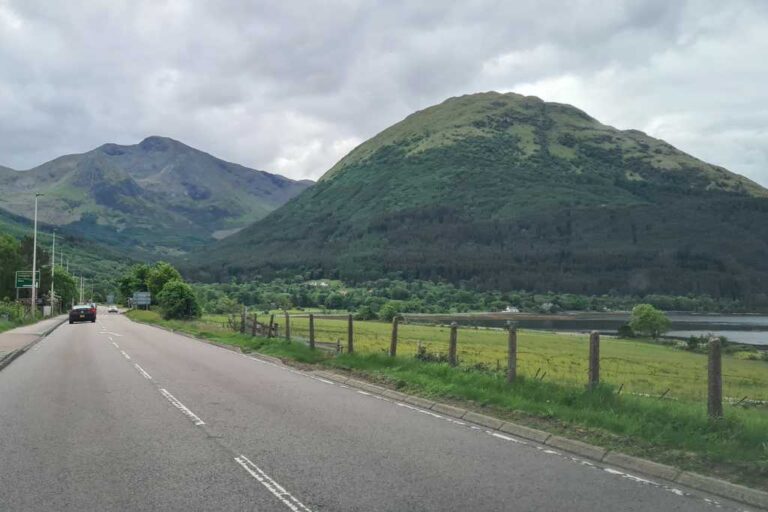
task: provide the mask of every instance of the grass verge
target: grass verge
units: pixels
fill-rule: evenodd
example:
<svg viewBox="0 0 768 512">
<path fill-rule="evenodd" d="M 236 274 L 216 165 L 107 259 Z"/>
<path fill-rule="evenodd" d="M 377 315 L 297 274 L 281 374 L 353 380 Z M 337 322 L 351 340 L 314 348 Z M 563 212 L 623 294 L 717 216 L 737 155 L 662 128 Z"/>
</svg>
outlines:
<svg viewBox="0 0 768 512">
<path fill-rule="evenodd" d="M 634 455 L 759 488 L 768 491 L 768 410 L 727 406 L 724 420 L 713 422 L 706 417 L 706 405 L 700 402 L 674 401 L 618 394 L 612 386 L 604 385 L 590 393 L 582 387 L 524 377 L 509 385 L 498 373 L 470 367 L 453 368 L 445 364 L 425 362 L 409 356 L 392 358 L 380 353 L 333 355 L 320 350 L 312 351 L 303 343 L 261 338 L 238 334 L 204 321 L 167 321 L 152 311 L 133 311 L 127 315 L 136 320 L 159 325 L 220 343 L 236 346 L 246 352 L 255 351 L 309 367 L 332 369 L 379 383 L 406 392 L 456 405 Z"/>
<path fill-rule="evenodd" d="M 0 333 L 13 329 L 38 322 L 44 320 L 44 318 L 39 318 L 35 320 L 30 319 L 20 321 L 0 320 Z"/>
</svg>

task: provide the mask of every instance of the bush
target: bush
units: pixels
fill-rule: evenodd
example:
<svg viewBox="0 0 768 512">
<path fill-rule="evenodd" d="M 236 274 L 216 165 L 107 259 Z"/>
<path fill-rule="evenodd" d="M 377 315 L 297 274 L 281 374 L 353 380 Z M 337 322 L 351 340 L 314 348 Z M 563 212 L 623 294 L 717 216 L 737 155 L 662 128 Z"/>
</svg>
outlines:
<svg viewBox="0 0 768 512">
<path fill-rule="evenodd" d="M 16 323 L 21 322 L 25 315 L 24 307 L 19 303 L 4 300 L 0 302 L 0 320 Z"/>
<path fill-rule="evenodd" d="M 369 306 L 363 304 L 357 311 L 354 317 L 357 320 L 371 320 L 376 319 L 376 315 Z"/>
<path fill-rule="evenodd" d="M 163 311 L 163 315 L 165 319 L 187 319 L 200 317 L 201 310 L 196 297 L 191 287 L 187 284 L 179 280 L 171 280 L 164 285 L 157 297 L 159 304 Z"/>
<path fill-rule="evenodd" d="M 629 324 L 625 324 L 621 326 L 620 326 L 618 330 L 618 335 L 623 338 L 631 338 L 635 336 L 635 332 Z"/>
<path fill-rule="evenodd" d="M 668 330 L 670 326 L 670 321 L 664 312 L 660 311 L 650 304 L 639 304 L 633 308 L 629 325 L 635 333 L 650 335 L 655 339 Z"/>
<path fill-rule="evenodd" d="M 399 301 L 387 301 L 381 308 L 378 315 L 380 320 L 388 321 L 392 321 L 393 318 L 401 313 L 402 309 L 402 303 Z"/>
</svg>

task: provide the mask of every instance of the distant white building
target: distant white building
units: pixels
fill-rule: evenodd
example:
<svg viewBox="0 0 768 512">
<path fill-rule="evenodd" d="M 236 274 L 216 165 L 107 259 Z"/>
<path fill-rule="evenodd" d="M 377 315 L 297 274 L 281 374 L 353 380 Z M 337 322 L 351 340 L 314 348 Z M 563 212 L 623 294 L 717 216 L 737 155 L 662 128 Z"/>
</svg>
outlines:
<svg viewBox="0 0 768 512">
<path fill-rule="evenodd" d="M 518 308 L 514 306 L 507 306 L 504 312 L 513 313 L 518 313 L 520 312 L 519 308 Z"/>
</svg>

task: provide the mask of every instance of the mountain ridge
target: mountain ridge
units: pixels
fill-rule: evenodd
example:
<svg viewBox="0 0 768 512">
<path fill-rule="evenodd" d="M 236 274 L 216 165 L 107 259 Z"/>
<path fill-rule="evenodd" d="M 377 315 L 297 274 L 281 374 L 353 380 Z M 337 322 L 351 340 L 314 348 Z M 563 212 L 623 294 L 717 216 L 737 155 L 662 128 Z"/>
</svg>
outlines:
<svg viewBox="0 0 768 512">
<path fill-rule="evenodd" d="M 226 161 L 168 137 L 150 136 L 133 145 L 107 143 L 87 152 L 61 156 L 30 169 L 20 171 L 0 167 L 0 187 L 9 193 L 0 198 L 0 208 L 31 218 L 33 192 L 42 191 L 39 216 L 42 221 L 65 226 L 87 238 L 104 238 L 108 243 L 125 248 L 138 256 L 165 256 L 179 254 L 213 240 L 216 232 L 237 230 L 263 217 L 308 186 L 308 181 L 298 181 Z"/>
<path fill-rule="evenodd" d="M 412 114 L 352 150 L 311 187 L 263 219 L 214 245 L 204 258 L 192 255 L 187 270 L 198 279 L 223 280 L 297 272 L 356 280 L 395 275 L 408 278 L 449 280 L 484 287 L 569 291 L 581 293 L 647 293 L 651 291 L 735 296 L 760 294 L 760 286 L 768 286 L 768 264 L 763 256 L 768 249 L 768 190 L 746 178 L 700 160 L 637 130 L 619 130 L 601 123 L 575 107 L 514 94 L 484 93 L 457 97 Z"/>
</svg>

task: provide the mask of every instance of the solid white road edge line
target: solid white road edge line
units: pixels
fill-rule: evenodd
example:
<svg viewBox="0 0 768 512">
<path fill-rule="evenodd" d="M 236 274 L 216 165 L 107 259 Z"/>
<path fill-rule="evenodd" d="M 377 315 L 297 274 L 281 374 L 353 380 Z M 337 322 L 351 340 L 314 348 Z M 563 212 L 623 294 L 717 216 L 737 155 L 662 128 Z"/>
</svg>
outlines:
<svg viewBox="0 0 768 512">
<path fill-rule="evenodd" d="M 234 460 L 239 464 L 255 479 L 259 482 L 284 504 L 294 512 L 313 512 L 270 477 L 262 470 L 245 456 L 241 455 Z"/>
<path fill-rule="evenodd" d="M 258 363 L 269 366 L 314 380 L 321 380 L 329 383 L 333 385 L 339 385 L 338 383 L 326 381 L 326 380 L 286 366 L 280 365 L 245 354 L 235 352 L 212 344 L 207 345 L 219 350 L 223 350 L 232 355 L 246 358 Z M 374 399 L 392 403 L 460 426 L 468 426 L 464 422 L 440 415 L 396 400 L 392 400 L 382 396 L 376 395 L 352 388 L 359 394 L 366 395 Z M 682 497 L 697 498 L 701 499 L 708 504 L 714 504 L 720 506 L 719 502 L 712 499 L 682 491 L 680 489 L 664 484 L 655 484 L 655 486 Z M 556 451 L 548 449 L 544 447 L 533 444 L 536 449 L 544 453 L 559 456 L 564 459 L 574 462 L 593 469 L 598 469 L 598 466 L 577 457 L 566 456 Z M 630 474 L 627 478 L 638 483 L 647 483 L 638 481 L 646 479 L 639 479 Z M 509 439 L 516 443 L 525 445 L 530 443 L 517 439 Z M 750 511 L 744 508 L 744 512 Z M 607 475 L 612 473 L 606 471 Z M 500 436 L 493 436 L 502 439 Z M 614 475 L 622 477 L 624 475 Z"/>
<path fill-rule="evenodd" d="M 196 426 L 204 425 L 205 424 L 202 420 L 164 388 L 160 388 L 159 390 L 161 394 L 166 397 L 169 401 L 173 405 L 180 410 L 192 420 Z"/>
</svg>

